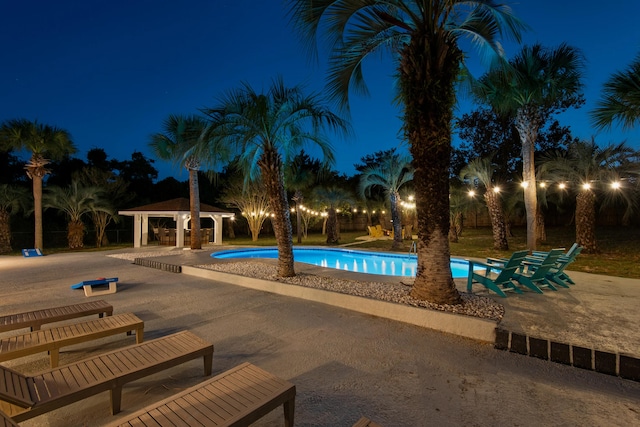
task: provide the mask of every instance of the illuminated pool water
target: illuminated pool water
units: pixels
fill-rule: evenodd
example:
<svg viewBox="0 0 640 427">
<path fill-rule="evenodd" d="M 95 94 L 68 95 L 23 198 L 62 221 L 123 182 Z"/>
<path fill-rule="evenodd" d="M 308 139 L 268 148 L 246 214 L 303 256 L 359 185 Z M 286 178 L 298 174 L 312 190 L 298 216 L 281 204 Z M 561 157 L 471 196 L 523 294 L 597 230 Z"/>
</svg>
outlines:
<svg viewBox="0 0 640 427">
<path fill-rule="evenodd" d="M 382 252 L 373 252 L 344 249 L 324 248 L 294 248 L 294 257 L 295 261 L 323 267 L 354 272 L 381 275 L 411 277 L 415 277 L 417 268 L 416 255 L 401 254 Z M 243 249 L 214 252 L 211 257 L 220 259 L 243 258 L 278 258 L 278 251 L 276 247 Z M 451 259 L 451 269 L 454 278 L 463 278 L 468 276 L 468 264 L 465 260 Z"/>
</svg>

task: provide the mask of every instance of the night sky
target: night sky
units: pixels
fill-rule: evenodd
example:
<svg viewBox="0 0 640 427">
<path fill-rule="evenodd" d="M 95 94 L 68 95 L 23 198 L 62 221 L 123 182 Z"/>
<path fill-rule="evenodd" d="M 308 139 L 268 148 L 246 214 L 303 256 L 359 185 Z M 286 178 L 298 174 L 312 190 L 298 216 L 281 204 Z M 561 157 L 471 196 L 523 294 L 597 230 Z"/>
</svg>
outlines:
<svg viewBox="0 0 640 427">
<path fill-rule="evenodd" d="M 284 2 L 276 0 L 95 1 L 0 0 L 2 55 L 0 66 L 0 121 L 21 117 L 68 129 L 80 151 L 75 156 L 86 160 L 87 150 L 103 147 L 110 159 L 127 160 L 135 150 L 153 158 L 147 143 L 150 134 L 161 131 L 162 122 L 167 115 L 196 113 L 199 108 L 215 105 L 221 93 L 246 81 L 257 89 L 268 88 L 273 78 L 281 74 L 288 85 L 304 84 L 309 91 L 322 91 L 324 83 L 324 55 L 317 64 L 310 61 L 287 18 Z M 611 0 L 606 3 L 584 0 L 523 0 L 511 4 L 516 14 L 532 28 L 525 36 L 525 43 L 539 42 L 548 47 L 555 47 L 564 42 L 581 49 L 587 58 L 585 77 L 587 105 L 560 117 L 561 124 L 571 126 L 574 135 L 588 139 L 594 136 L 600 145 L 625 141 L 640 149 L 640 129 L 624 132 L 618 127 L 597 133 L 591 125 L 587 114 L 599 97 L 603 82 L 614 72 L 626 69 L 640 50 L 640 35 L 637 19 L 640 14 L 640 2 L 636 0 Z M 391 104 L 394 95 L 393 66 L 391 62 L 373 59 L 365 65 L 365 78 L 372 94 L 369 98 L 353 96 L 351 107 L 354 136 L 345 141 L 336 140 L 336 169 L 350 175 L 356 172 L 353 167 L 364 155 L 394 147 L 406 150 L 399 138 L 400 110 Z M 170 176 L 186 181 L 188 173 L 158 159 L 154 165 L 160 172 L 160 179 Z M 520 49 L 515 44 L 506 44 L 508 56 L 512 57 Z M 461 100 L 458 112 L 470 111 L 470 101 Z M 470 50 L 473 72 L 483 72 Z"/>
</svg>

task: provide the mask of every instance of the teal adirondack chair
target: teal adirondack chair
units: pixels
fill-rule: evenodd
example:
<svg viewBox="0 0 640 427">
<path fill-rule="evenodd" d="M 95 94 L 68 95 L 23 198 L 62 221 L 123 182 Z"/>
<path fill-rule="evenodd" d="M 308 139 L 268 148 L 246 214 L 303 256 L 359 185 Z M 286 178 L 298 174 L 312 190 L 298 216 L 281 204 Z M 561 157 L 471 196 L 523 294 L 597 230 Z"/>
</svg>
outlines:
<svg viewBox="0 0 640 427">
<path fill-rule="evenodd" d="M 550 270 L 550 269 L 554 268 L 559 257 L 563 253 L 563 249 L 553 249 L 541 260 L 537 260 L 533 262 L 529 260 L 523 260 L 521 264 L 521 268 L 513 274 L 513 279 L 522 285 L 537 293 L 543 293 L 540 287 L 547 287 L 557 292 L 557 289 L 551 281 L 546 277 Z"/>
<path fill-rule="evenodd" d="M 509 290 L 518 293 L 522 293 L 511 280 L 517 269 L 521 266 L 522 262 L 528 254 L 527 250 L 514 252 L 510 258 L 504 263 L 499 265 L 478 261 L 468 260 L 469 264 L 469 271 L 467 285 L 467 291 L 472 293 L 472 286 L 474 282 L 481 284 L 490 290 L 502 297 L 507 297 L 503 290 Z"/>
<path fill-rule="evenodd" d="M 569 257 L 577 255 L 582 249 L 583 248 L 578 245 L 578 243 L 574 243 L 569 249 L 566 253 L 561 254 L 560 258 L 565 257 Z M 530 257 L 540 258 L 541 259 L 547 256 L 549 252 L 541 251 L 533 251 Z M 575 252 L 578 251 L 577 253 Z"/>
<path fill-rule="evenodd" d="M 575 284 L 575 283 L 564 270 L 570 264 L 575 261 L 576 257 L 580 254 L 583 248 L 575 244 L 567 253 L 559 256 L 554 266 L 550 268 L 546 276 L 546 278 L 550 280 L 559 286 L 569 288 L 569 284 Z M 532 264 L 528 267 L 535 270 L 537 263 L 542 260 L 539 258 L 533 258 L 527 257 L 526 261 Z"/>
</svg>

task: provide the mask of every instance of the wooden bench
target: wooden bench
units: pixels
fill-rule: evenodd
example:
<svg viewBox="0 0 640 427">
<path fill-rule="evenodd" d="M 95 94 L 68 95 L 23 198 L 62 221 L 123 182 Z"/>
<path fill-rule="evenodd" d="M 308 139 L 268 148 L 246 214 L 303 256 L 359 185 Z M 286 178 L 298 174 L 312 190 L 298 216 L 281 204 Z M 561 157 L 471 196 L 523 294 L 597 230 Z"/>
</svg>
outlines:
<svg viewBox="0 0 640 427">
<path fill-rule="evenodd" d="M 211 379 L 147 407 L 109 425 L 124 427 L 152 425 L 158 427 L 171 426 L 248 426 L 282 404 L 284 408 L 285 427 L 293 427 L 294 421 L 295 399 L 296 390 L 294 385 L 267 372 L 249 363 L 244 363 Z"/>
<path fill-rule="evenodd" d="M 8 315 L 0 316 L 0 332 L 3 332 L 25 328 L 30 328 L 31 331 L 39 330 L 43 324 L 45 324 L 97 314 L 101 317 L 105 314 L 110 317 L 113 313 L 113 307 L 103 300 L 89 302 L 52 308 L 43 309 L 27 312 Z"/>
<path fill-rule="evenodd" d="M 362 416 L 352 427 L 383 427 L 379 424 L 374 422 L 366 417 Z"/>
<path fill-rule="evenodd" d="M 110 391 L 112 415 L 118 413 L 121 407 L 122 388 L 127 383 L 171 368 L 200 357 L 204 357 L 204 371 L 206 376 L 211 375 L 213 354 L 213 346 L 187 330 L 178 333 L 102 354 L 60 367 L 48 370 L 33 376 L 26 376 L 0 365 L 0 409 L 12 418 L 14 422 L 21 422 L 105 391 Z"/>
<path fill-rule="evenodd" d="M 136 343 L 142 343 L 144 322 L 132 313 L 125 313 L 73 324 L 36 331 L 22 335 L 18 335 L 0 339 L 0 362 L 48 351 L 50 355 L 50 364 L 52 368 L 57 367 L 59 362 L 59 352 L 60 348 L 109 336 L 132 331 L 136 331 Z"/>
<path fill-rule="evenodd" d="M 0 411 L 0 427 L 19 427 L 9 416 L 4 413 L 5 412 Z"/>
</svg>

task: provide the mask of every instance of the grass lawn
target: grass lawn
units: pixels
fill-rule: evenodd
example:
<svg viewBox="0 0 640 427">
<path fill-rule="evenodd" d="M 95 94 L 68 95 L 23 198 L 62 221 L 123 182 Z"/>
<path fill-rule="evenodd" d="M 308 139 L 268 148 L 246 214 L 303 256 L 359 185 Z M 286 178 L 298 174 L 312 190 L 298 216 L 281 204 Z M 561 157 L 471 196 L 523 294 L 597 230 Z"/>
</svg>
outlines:
<svg viewBox="0 0 640 427">
<path fill-rule="evenodd" d="M 629 278 L 640 279 L 640 227 L 601 227 L 596 230 L 600 254 L 580 254 L 569 268 L 571 270 Z M 450 244 L 451 256 L 467 258 L 509 257 L 512 251 L 526 249 L 526 232 L 524 228 L 513 229 L 514 237 L 509 238 L 510 251 L 498 251 L 493 249 L 493 242 L 490 228 L 465 228 L 459 242 Z M 539 250 L 547 250 L 558 247 L 569 248 L 575 241 L 575 232 L 573 227 L 547 228 L 547 241 L 540 245 Z M 391 251 L 392 242 L 388 240 L 378 240 L 361 243 L 355 238 L 366 235 L 366 232 L 343 232 L 341 236 L 340 244 L 359 243 L 349 247 L 353 249 L 364 248 Z M 276 246 L 274 236 L 261 235 L 257 242 L 252 242 L 249 237 L 239 236 L 234 239 L 224 238 L 224 245 L 271 246 Z M 315 232 L 304 239 L 302 245 L 324 246 L 327 237 Z M 108 250 L 131 247 L 131 243 L 122 245 L 109 245 L 99 249 L 87 247 L 80 251 L 91 251 Z M 77 251 L 64 248 L 46 248 L 46 254 Z M 405 240 L 400 252 L 409 252 L 410 242 Z M 11 255 L 20 255 L 20 251 L 14 251 Z M 294 243 L 296 238 L 294 229 Z"/>
</svg>

